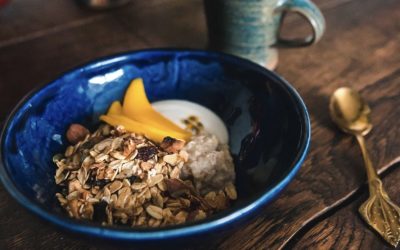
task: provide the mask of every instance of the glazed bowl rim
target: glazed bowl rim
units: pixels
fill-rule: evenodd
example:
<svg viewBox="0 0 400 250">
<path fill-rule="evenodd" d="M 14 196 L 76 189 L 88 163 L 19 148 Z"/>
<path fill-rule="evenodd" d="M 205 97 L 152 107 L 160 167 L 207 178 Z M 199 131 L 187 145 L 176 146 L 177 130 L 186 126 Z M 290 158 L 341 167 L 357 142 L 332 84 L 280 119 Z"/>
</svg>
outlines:
<svg viewBox="0 0 400 250">
<path fill-rule="evenodd" d="M 45 220 L 52 222 L 56 225 L 76 233 L 82 233 L 87 235 L 109 239 L 126 240 L 142 240 L 146 241 L 176 238 L 190 236 L 219 229 L 226 225 L 230 224 L 246 217 L 258 208 L 273 200 L 280 192 L 284 188 L 288 185 L 298 171 L 304 161 L 309 149 L 311 137 L 311 129 L 310 120 L 307 109 L 302 99 L 295 89 L 284 79 L 275 73 L 245 59 L 219 52 L 194 49 L 159 48 L 161 49 L 150 49 L 129 51 L 98 58 L 85 63 L 61 74 L 53 80 L 37 87 L 32 90 L 21 99 L 13 109 L 4 122 L 0 138 L 0 179 L 4 186 L 11 196 L 27 209 Z M 164 53 L 183 54 L 192 54 L 206 56 L 213 56 L 213 59 L 223 59 L 222 62 L 228 62 L 243 65 L 264 75 L 285 88 L 287 92 L 296 103 L 300 114 L 302 126 L 302 139 L 300 149 L 297 153 L 295 160 L 286 175 L 255 200 L 241 208 L 240 208 L 221 218 L 217 218 L 203 223 L 190 225 L 183 225 L 182 227 L 153 231 L 134 231 L 123 229 L 98 226 L 86 224 L 59 216 L 45 209 L 32 200 L 28 198 L 22 193 L 11 179 L 3 163 L 3 156 L 4 152 L 2 149 L 7 130 L 15 115 L 18 111 L 28 100 L 54 83 L 63 76 L 82 70 L 100 67 L 108 64 L 125 60 L 136 56 L 140 53 L 160 54 Z"/>
</svg>

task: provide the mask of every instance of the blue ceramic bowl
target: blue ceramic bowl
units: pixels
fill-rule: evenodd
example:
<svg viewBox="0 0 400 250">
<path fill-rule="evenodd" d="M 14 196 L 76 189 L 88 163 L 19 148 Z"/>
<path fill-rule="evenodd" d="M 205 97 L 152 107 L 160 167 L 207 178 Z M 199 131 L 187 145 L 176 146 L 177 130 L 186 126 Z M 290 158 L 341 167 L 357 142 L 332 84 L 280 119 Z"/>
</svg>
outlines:
<svg viewBox="0 0 400 250">
<path fill-rule="evenodd" d="M 225 231 L 243 219 L 257 215 L 257 209 L 271 202 L 293 178 L 305 158 L 309 146 L 310 136 L 310 122 L 305 105 L 293 87 L 277 75 L 251 62 L 231 56 L 213 52 L 190 50 L 147 50 L 122 54 L 98 60 L 68 72 L 52 82 L 32 92 L 20 102 L 9 117 L 3 130 L 1 140 L 0 176 L 4 186 L 15 199 L 28 209 L 46 220 L 70 231 L 108 239 L 148 242 L 158 240 L 193 237 L 216 230 Z M 52 155 L 63 152 L 68 144 L 64 135 L 70 123 L 81 123 L 91 128 L 97 127 L 99 115 L 105 112 L 113 100 L 121 99 L 132 78 L 143 77 L 150 101 L 168 99 L 184 99 L 196 102 L 209 108 L 218 114 L 227 125 L 230 136 L 230 149 L 235 161 L 238 192 L 238 199 L 230 209 L 201 222 L 159 229 L 135 229 L 119 227 L 102 227 L 94 223 L 77 221 L 69 218 L 60 208 L 55 197 L 57 189 L 53 177 L 56 169 L 52 162 Z"/>
</svg>

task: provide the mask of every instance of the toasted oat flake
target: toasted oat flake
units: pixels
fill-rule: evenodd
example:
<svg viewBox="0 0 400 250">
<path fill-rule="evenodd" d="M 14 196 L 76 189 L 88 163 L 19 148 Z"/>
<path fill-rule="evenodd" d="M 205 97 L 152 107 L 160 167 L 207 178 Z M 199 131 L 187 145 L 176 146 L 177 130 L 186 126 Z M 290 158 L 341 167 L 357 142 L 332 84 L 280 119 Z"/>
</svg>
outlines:
<svg viewBox="0 0 400 250">
<path fill-rule="evenodd" d="M 146 207 L 146 212 L 154 218 L 156 219 L 160 219 L 160 221 L 163 217 L 162 215 L 163 213 L 163 209 L 159 207 L 152 205 L 148 205 L 150 206 Z"/>
<path fill-rule="evenodd" d="M 224 209 L 229 205 L 229 201 L 237 198 L 236 189 L 232 182 L 219 189 L 202 194 L 196 189 L 196 184 L 189 178 L 183 179 L 182 170 L 190 160 L 190 153 L 184 150 L 184 142 L 170 138 L 164 142 L 163 146 L 157 145 L 143 136 L 127 132 L 121 127 L 115 128 L 108 125 L 101 125 L 96 132 L 86 135 L 84 139 L 71 146 L 67 147 L 65 153 L 54 156 L 53 160 L 56 166 L 55 181 L 64 191 L 56 193 L 56 197 L 62 207 L 66 210 L 70 217 L 81 220 L 94 220 L 104 225 L 127 224 L 133 227 L 158 227 L 183 223 L 194 220 L 201 220 L 218 211 Z"/>
<path fill-rule="evenodd" d="M 152 187 L 160 182 L 164 179 L 164 176 L 161 174 L 157 174 L 157 175 L 149 177 L 147 181 L 148 186 L 151 187 Z"/>
</svg>

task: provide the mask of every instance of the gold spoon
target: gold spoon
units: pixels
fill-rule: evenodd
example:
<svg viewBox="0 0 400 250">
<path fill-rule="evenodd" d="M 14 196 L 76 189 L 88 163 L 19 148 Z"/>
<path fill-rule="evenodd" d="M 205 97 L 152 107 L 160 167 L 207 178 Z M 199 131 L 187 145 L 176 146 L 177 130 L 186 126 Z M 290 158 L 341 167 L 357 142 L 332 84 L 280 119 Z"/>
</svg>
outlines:
<svg viewBox="0 0 400 250">
<path fill-rule="evenodd" d="M 331 118 L 338 126 L 342 130 L 347 133 L 354 135 L 360 145 L 366 168 L 370 195 L 369 199 L 360 206 L 359 211 L 365 221 L 381 235 L 387 242 L 396 247 L 400 240 L 400 208 L 392 202 L 383 188 L 382 183 L 370 159 L 363 136 L 367 135 L 372 128 L 369 116 L 371 110 L 368 106 L 357 92 L 350 88 L 344 87 L 336 90 L 331 97 L 329 106 Z"/>
</svg>

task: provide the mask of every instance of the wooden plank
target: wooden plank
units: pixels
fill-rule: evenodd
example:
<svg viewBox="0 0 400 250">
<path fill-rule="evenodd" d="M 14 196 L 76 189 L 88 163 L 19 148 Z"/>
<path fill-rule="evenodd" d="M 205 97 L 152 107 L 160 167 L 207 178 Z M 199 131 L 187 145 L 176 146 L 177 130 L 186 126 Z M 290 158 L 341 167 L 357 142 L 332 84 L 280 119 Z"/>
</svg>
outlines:
<svg viewBox="0 0 400 250">
<path fill-rule="evenodd" d="M 361 196 L 332 215 L 321 221 L 311 228 L 301 237 L 297 238 L 286 247 L 289 249 L 347 249 L 393 249 L 362 220 L 358 213 L 358 208 L 368 197 L 368 190 L 366 185 L 365 185 Z M 390 196 L 395 203 L 400 204 L 400 196 L 397 195 L 399 190 L 398 185 L 398 181 L 400 178 L 400 164 L 397 164 L 388 176 L 383 179 L 383 183 Z"/>
<path fill-rule="evenodd" d="M 10 44 L 14 41 L 21 40 L 21 37 L 31 37 L 45 34 L 48 31 L 57 27 L 61 27 L 73 22 L 93 19 L 96 16 L 104 15 L 103 13 L 91 11 L 80 7 L 76 3 L 76 1 L 62 0 L 55 0 L 43 2 L 42 0 L 12 0 L 7 5 L 0 9 L 0 22 L 1 26 L 0 31 L 0 47 L 4 46 L 4 44 Z"/>
</svg>

